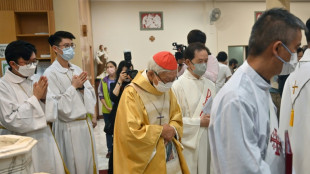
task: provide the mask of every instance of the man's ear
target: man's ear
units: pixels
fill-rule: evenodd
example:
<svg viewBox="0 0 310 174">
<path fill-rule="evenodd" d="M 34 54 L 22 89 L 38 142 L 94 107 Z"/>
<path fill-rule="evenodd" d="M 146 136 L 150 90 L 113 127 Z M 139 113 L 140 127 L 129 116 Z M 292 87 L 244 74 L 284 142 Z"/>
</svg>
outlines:
<svg viewBox="0 0 310 174">
<path fill-rule="evenodd" d="M 190 60 L 189 59 L 185 59 L 185 63 L 188 67 L 190 63 Z"/>
<path fill-rule="evenodd" d="M 278 55 L 279 51 L 279 48 L 282 42 L 281 41 L 278 41 L 274 42 L 272 47 L 272 51 L 274 55 Z"/>
<path fill-rule="evenodd" d="M 59 48 L 57 46 L 53 45 L 52 48 L 55 53 L 58 53 L 59 52 Z"/>
<path fill-rule="evenodd" d="M 18 67 L 14 61 L 10 61 L 9 64 L 12 69 L 18 69 Z"/>
</svg>

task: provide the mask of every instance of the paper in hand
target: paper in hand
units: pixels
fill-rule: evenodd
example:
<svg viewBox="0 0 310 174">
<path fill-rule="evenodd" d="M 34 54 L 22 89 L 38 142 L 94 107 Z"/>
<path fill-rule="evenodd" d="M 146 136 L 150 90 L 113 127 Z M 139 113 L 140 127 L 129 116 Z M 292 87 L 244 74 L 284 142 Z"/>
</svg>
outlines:
<svg viewBox="0 0 310 174">
<path fill-rule="evenodd" d="M 207 101 L 203 107 L 203 113 L 206 114 L 210 114 L 211 113 L 211 109 L 213 101 L 212 97 L 210 97 Z"/>
</svg>

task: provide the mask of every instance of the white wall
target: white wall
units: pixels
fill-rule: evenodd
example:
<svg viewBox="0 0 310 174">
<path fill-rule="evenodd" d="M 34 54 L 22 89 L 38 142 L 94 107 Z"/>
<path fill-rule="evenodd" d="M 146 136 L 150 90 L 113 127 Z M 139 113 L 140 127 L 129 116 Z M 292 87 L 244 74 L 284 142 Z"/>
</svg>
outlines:
<svg viewBox="0 0 310 174">
<path fill-rule="evenodd" d="M 207 27 L 207 12 L 205 12 L 205 2 L 142 2 L 92 2 L 91 6 L 92 20 L 93 26 L 94 46 L 96 49 L 101 44 L 108 47 L 108 51 L 110 52 L 110 58 L 118 63 L 121 60 L 123 60 L 123 49 L 130 49 L 132 53 L 135 68 L 142 69 L 146 67 L 147 63 L 155 53 L 165 50 L 172 52 L 172 42 L 187 44 L 186 35 L 192 29 L 197 28 L 205 31 Z M 139 11 L 163 11 L 163 16 L 164 30 L 158 31 L 140 31 L 139 18 Z M 153 35 L 155 38 L 155 42 L 149 42 L 149 37 Z M 209 49 L 213 49 L 211 45 Z"/>
<path fill-rule="evenodd" d="M 251 28 L 254 23 L 254 11 L 263 11 L 267 8 L 264 2 L 233 2 L 229 3 L 225 2 L 217 3 L 213 4 L 209 2 L 117 2 L 107 2 L 91 1 L 91 9 L 94 47 L 95 52 L 100 44 L 107 46 L 110 54 L 110 60 L 114 60 L 117 63 L 123 59 L 123 49 L 129 49 L 132 51 L 133 61 L 136 69 L 142 69 L 146 67 L 149 59 L 157 52 L 165 50 L 173 52 L 172 47 L 172 42 L 187 44 L 186 36 L 191 29 L 199 29 L 207 33 L 207 41 L 206 45 L 210 48 L 212 53 L 216 55 L 218 51 L 228 51 L 228 46 L 237 45 L 247 45 L 250 34 Z M 140 31 L 139 18 L 139 11 L 163 11 L 163 16 L 164 30 L 160 31 Z M 291 3 L 291 12 L 305 21 L 310 17 L 308 11 L 310 4 L 308 1 L 303 3 Z M 214 25 L 210 25 L 208 16 L 210 11 L 213 7 L 217 7 L 221 9 L 222 14 L 220 19 Z M 154 43 L 149 41 L 149 37 L 153 35 L 155 39 Z M 302 44 L 306 43 L 304 37 Z"/>
<path fill-rule="evenodd" d="M 230 3 L 216 3 L 215 6 L 221 9 L 222 14 L 220 20 L 216 22 L 217 38 L 218 47 L 218 51 L 228 51 L 228 46 L 239 45 L 248 45 L 248 41 L 250 36 L 251 29 L 254 24 L 254 11 L 265 11 L 266 7 L 266 4 L 261 2 L 250 2 L 246 3 L 242 2 L 234 2 Z M 290 11 L 304 22 L 306 22 L 310 17 L 309 9 L 310 7 L 310 3 L 304 3 L 291 3 Z M 306 44 L 306 40 L 303 34 L 302 45 Z"/>
</svg>

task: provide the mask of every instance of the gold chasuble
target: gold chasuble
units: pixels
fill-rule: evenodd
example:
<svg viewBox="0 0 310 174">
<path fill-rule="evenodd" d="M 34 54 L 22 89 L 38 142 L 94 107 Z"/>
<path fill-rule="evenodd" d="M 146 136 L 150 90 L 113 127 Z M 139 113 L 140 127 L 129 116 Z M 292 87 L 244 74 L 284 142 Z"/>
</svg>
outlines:
<svg viewBox="0 0 310 174">
<path fill-rule="evenodd" d="M 157 91 L 150 83 L 145 72 L 139 72 L 136 77 L 129 86 L 126 87 L 121 97 L 116 116 L 114 133 L 113 162 L 114 164 L 113 169 L 115 174 L 165 174 L 170 171 L 171 172 L 179 170 L 177 173 L 189 174 L 189 171 L 182 153 L 182 146 L 180 142 L 181 141 L 183 125 L 181 111 L 174 95 L 171 90 L 165 93 Z M 161 137 L 162 127 L 163 124 L 168 124 L 173 127 L 178 132 L 172 142 L 167 144 L 167 151 L 164 143 L 164 139 Z"/>
</svg>

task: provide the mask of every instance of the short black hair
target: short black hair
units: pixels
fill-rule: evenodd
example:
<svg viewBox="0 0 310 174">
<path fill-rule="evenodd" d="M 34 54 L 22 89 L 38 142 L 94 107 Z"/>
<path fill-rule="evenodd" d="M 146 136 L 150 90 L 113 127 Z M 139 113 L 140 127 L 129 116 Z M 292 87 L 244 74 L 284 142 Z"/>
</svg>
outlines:
<svg viewBox="0 0 310 174">
<path fill-rule="evenodd" d="M 304 51 L 300 46 L 297 50 L 297 54 L 300 52 L 304 52 Z"/>
<path fill-rule="evenodd" d="M 306 23 L 306 28 L 305 32 L 307 43 L 310 43 L 310 18 L 309 18 Z"/>
<path fill-rule="evenodd" d="M 58 31 L 52 35 L 48 38 L 48 41 L 51 46 L 55 45 L 58 46 L 62 39 L 65 38 L 70 39 L 72 39 L 70 40 L 75 39 L 75 37 L 72 33 L 65 31 Z"/>
<path fill-rule="evenodd" d="M 238 62 L 235 58 L 231 58 L 233 59 L 230 59 L 229 64 L 230 67 L 232 64 L 238 64 Z"/>
<path fill-rule="evenodd" d="M 296 36 L 298 29 L 305 29 L 305 25 L 303 23 L 300 19 L 284 9 L 278 8 L 274 8 L 264 12 L 258 19 L 252 28 L 251 35 L 249 41 L 249 55 L 257 56 L 263 53 L 267 48 L 270 44 L 276 41 L 282 41 L 286 45 L 290 44 Z"/>
<path fill-rule="evenodd" d="M 225 62 L 226 61 L 228 57 L 226 52 L 222 51 L 220 52 L 219 52 L 217 56 L 217 60 L 220 62 Z"/>
<path fill-rule="evenodd" d="M 197 29 L 193 29 L 195 30 L 192 30 L 189 32 L 187 36 L 187 40 L 188 44 L 195 43 L 195 42 L 199 42 L 205 44 L 207 39 L 206 34 L 203 32 Z"/>
<path fill-rule="evenodd" d="M 113 61 L 108 61 L 106 64 L 106 65 L 110 63 L 115 67 L 117 68 L 117 66 L 115 62 Z"/>
<path fill-rule="evenodd" d="M 197 42 L 189 44 L 184 53 L 184 58 L 187 59 L 192 60 L 195 56 L 195 51 L 197 51 L 206 50 L 207 52 L 207 49 L 204 44 Z"/>
<path fill-rule="evenodd" d="M 37 51 L 34 45 L 25 41 L 21 40 L 17 40 L 10 43 L 9 43 L 5 50 L 5 57 L 8 64 L 9 64 L 10 61 L 15 61 L 13 62 L 18 63 L 17 60 L 21 58 L 27 61 L 29 60 L 33 53 L 36 53 Z"/>
</svg>

